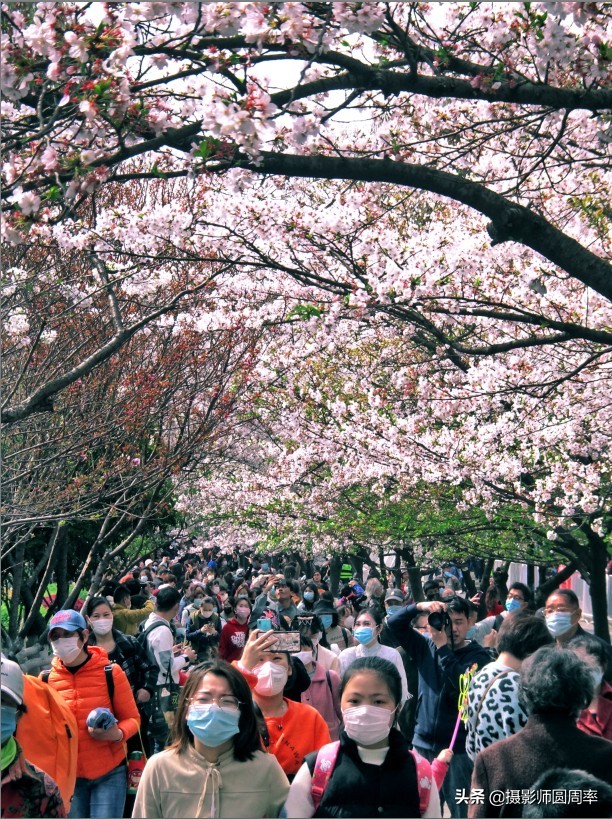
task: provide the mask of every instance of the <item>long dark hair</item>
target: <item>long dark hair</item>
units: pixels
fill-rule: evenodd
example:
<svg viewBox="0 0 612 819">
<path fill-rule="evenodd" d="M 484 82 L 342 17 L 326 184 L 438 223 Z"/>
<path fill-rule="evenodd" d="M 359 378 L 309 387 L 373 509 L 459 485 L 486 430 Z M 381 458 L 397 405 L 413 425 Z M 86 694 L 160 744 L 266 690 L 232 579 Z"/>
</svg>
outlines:
<svg viewBox="0 0 612 819">
<path fill-rule="evenodd" d="M 193 736 L 187 725 L 187 714 L 191 700 L 197 692 L 204 677 L 209 673 L 227 680 L 232 694 L 241 701 L 240 709 L 239 732 L 234 738 L 234 758 L 242 762 L 252 759 L 255 752 L 262 749 L 251 692 L 243 675 L 230 664 L 222 660 L 212 660 L 201 664 L 192 669 L 180 696 L 171 734 L 172 741 L 168 748 L 180 753 L 185 752 L 189 746 L 193 744 Z"/>
</svg>

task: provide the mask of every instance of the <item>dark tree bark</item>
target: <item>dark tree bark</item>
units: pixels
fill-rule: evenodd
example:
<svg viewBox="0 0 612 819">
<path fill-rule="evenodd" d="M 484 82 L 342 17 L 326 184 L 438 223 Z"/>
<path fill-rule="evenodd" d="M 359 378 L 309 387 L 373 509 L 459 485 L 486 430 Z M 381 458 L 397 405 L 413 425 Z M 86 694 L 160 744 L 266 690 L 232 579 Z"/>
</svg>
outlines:
<svg viewBox="0 0 612 819">
<path fill-rule="evenodd" d="M 342 563 L 342 558 L 338 555 L 333 555 L 329 563 L 329 582 L 330 590 L 335 597 L 337 597 L 340 583 L 340 574 Z"/>
<path fill-rule="evenodd" d="M 577 567 L 575 562 L 572 562 L 563 569 L 548 579 L 537 588 L 534 595 L 534 600 L 536 607 L 540 607 L 544 605 L 548 597 L 566 580 L 575 572 Z"/>
<path fill-rule="evenodd" d="M 12 584 L 12 592 L 9 609 L 9 635 L 12 640 L 16 638 L 19 630 L 19 618 L 22 595 L 22 587 L 24 575 L 24 562 L 26 542 L 22 539 L 17 546 L 11 560 Z"/>
</svg>

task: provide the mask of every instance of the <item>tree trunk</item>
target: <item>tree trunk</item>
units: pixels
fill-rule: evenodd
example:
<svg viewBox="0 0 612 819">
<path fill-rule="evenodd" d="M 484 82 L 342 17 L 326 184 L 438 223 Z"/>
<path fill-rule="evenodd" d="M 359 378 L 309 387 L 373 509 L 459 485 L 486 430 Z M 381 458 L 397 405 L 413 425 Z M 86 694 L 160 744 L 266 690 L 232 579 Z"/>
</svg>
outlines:
<svg viewBox="0 0 612 819">
<path fill-rule="evenodd" d="M 577 567 L 576 563 L 572 561 L 563 569 L 540 585 L 535 591 L 534 600 L 536 607 L 540 607 L 544 605 L 548 597 L 566 580 L 576 571 Z"/>
<path fill-rule="evenodd" d="M 480 589 L 484 594 L 489 586 L 490 579 L 493 569 L 494 563 L 494 559 L 490 558 L 484 561 L 483 571 L 481 579 Z"/>
<path fill-rule="evenodd" d="M 466 597 L 468 600 L 474 596 L 477 592 L 476 582 L 472 576 L 471 571 L 467 568 L 462 569 L 466 590 Z M 486 617 L 486 608 L 485 593 L 482 591 L 477 613 L 477 620 L 480 621 Z"/>
<path fill-rule="evenodd" d="M 330 590 L 335 598 L 337 597 L 340 583 L 340 574 L 342 563 L 342 557 L 334 554 L 329 562 L 329 582 Z"/>
<path fill-rule="evenodd" d="M 16 638 L 19 630 L 19 609 L 21 601 L 24 570 L 24 561 L 26 544 L 23 538 L 20 543 L 16 547 L 11 566 L 12 580 L 12 592 L 9 610 L 9 635 L 12 641 Z"/>
<path fill-rule="evenodd" d="M 544 564 L 538 564 L 538 587 L 543 586 L 546 582 L 546 574 L 548 566 Z"/>
<path fill-rule="evenodd" d="M 35 635 L 40 643 L 46 642 L 46 628 L 47 624 L 44 617 L 40 613 L 40 604 L 34 606 L 34 596 L 31 590 L 27 584 L 22 584 L 22 599 L 24 603 L 25 609 L 29 612 L 28 617 L 30 624 L 25 623 L 20 632 L 24 639 Z M 42 588 L 43 595 L 46 589 Z"/>
<path fill-rule="evenodd" d="M 415 603 L 420 602 L 424 600 L 424 596 L 421 578 L 421 570 L 415 566 L 407 565 L 407 568 L 410 586 L 410 590 Z"/>
<path fill-rule="evenodd" d="M 470 598 L 476 594 L 477 590 L 475 582 L 472 576 L 471 571 L 467 568 L 463 568 L 462 570 L 464 581 L 466 588 L 466 597 Z"/>
<path fill-rule="evenodd" d="M 351 566 L 355 574 L 360 578 L 360 582 L 362 582 L 363 574 L 363 565 L 364 561 L 362 556 L 356 555 L 351 555 L 345 558 L 345 556 L 342 557 L 342 562 L 348 562 Z"/>
<path fill-rule="evenodd" d="M 57 578 L 57 591 L 54 605 L 50 608 L 54 610 L 59 610 L 64 602 L 68 598 L 69 592 L 69 581 L 67 569 L 67 545 L 65 540 L 61 538 L 59 544 L 57 559 L 56 580 Z"/>
<path fill-rule="evenodd" d="M 291 555 L 292 559 L 300 569 L 299 575 L 303 575 L 312 576 L 307 574 L 307 567 L 307 563 L 298 552 L 292 552 Z"/>
<path fill-rule="evenodd" d="M 25 636 L 29 633 L 37 618 L 40 617 L 39 610 L 41 602 L 49 582 L 50 577 L 57 560 L 57 556 L 58 552 L 61 548 L 62 534 L 62 528 L 57 523 L 49 539 L 49 543 L 45 552 L 48 556 L 47 565 L 40 581 L 35 596 L 28 602 L 30 603 L 27 616 L 20 632 L 20 636 Z M 66 555 L 66 550 L 64 549 L 64 555 Z M 30 592 L 29 583 L 27 585 Z"/>
<path fill-rule="evenodd" d="M 594 634 L 610 643 L 610 634 L 608 621 L 606 575 L 606 570 L 608 559 L 606 545 L 603 539 L 592 530 L 586 533 L 589 541 L 591 560 L 590 583 L 590 592 L 592 604 L 593 620 Z"/>
<path fill-rule="evenodd" d="M 386 588 L 387 582 L 387 568 L 385 562 L 385 558 L 384 551 L 382 548 L 378 550 L 378 554 L 380 577 L 382 583 Z"/>
</svg>

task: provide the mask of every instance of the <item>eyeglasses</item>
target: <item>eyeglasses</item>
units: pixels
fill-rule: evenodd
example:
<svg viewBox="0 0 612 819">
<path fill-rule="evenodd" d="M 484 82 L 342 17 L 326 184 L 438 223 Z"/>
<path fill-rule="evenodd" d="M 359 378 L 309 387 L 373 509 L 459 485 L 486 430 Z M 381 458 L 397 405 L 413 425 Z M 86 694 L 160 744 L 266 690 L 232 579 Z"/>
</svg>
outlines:
<svg viewBox="0 0 612 819">
<path fill-rule="evenodd" d="M 524 597 L 516 594 L 508 593 L 507 598 L 516 600 L 520 602 L 525 602 Z"/>
<path fill-rule="evenodd" d="M 562 604 L 558 606 L 547 606 L 544 611 L 546 615 L 558 612 L 561 613 L 572 613 L 578 609 L 573 608 L 569 608 L 566 604 Z"/>
<path fill-rule="evenodd" d="M 195 706 L 207 706 L 213 704 L 217 704 L 219 708 L 224 708 L 231 710 L 238 711 L 240 707 L 243 703 L 236 697 L 231 695 L 223 695 L 219 697 L 214 697 L 204 694 L 199 694 L 198 696 L 189 700 L 189 704 Z"/>
</svg>

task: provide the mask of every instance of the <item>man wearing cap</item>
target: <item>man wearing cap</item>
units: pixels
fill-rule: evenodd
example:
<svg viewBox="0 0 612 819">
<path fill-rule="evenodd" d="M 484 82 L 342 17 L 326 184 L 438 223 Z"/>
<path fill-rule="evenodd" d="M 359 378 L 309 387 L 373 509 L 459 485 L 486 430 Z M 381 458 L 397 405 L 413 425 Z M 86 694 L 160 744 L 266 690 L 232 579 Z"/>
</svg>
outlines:
<svg viewBox="0 0 612 819">
<path fill-rule="evenodd" d="M 47 817 L 66 817 L 66 810 L 58 786 L 50 776 L 25 759 L 15 736 L 16 727 L 22 715 L 27 709 L 23 699 L 24 693 L 24 681 L 23 674 L 18 664 L 3 657 L 0 664 L 1 680 L 1 720 L 2 816 Z"/>
<path fill-rule="evenodd" d="M 140 726 L 140 717 L 129 682 L 122 668 L 117 664 L 110 664 L 106 651 L 98 646 L 86 644 L 89 634 L 84 616 L 73 610 L 61 610 L 50 619 L 48 636 L 54 655 L 50 674 L 41 676 L 64 700 L 76 718 L 78 731 L 77 778 L 70 810 L 73 817 L 115 817 L 123 815 L 127 781 L 124 741 L 135 735 Z M 99 708 L 108 709 L 114 716 L 114 722 L 107 729 L 88 727 L 87 720 L 91 712 Z M 112 677 L 109 681 L 107 667 Z"/>
</svg>

